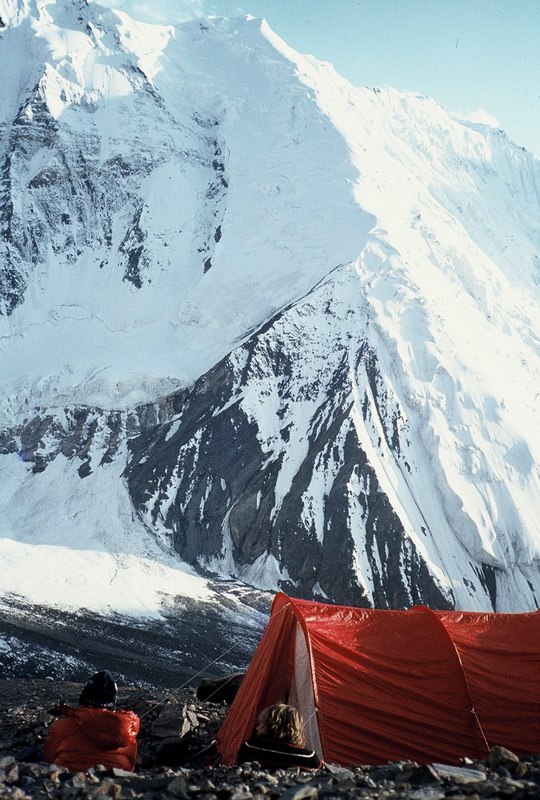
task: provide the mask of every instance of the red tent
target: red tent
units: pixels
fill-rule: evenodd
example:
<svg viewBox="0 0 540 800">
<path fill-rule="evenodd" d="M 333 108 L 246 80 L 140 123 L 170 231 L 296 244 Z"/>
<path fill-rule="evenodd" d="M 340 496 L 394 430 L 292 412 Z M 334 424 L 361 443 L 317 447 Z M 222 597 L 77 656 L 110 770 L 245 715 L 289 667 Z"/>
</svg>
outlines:
<svg viewBox="0 0 540 800">
<path fill-rule="evenodd" d="M 465 612 L 436 612 L 421 606 L 404 611 L 351 608 L 293 599 L 279 592 L 274 600 L 270 619 L 244 679 L 217 738 L 222 764 L 234 764 L 240 746 L 252 733 L 260 710 L 276 702 L 287 702 L 298 707 L 304 718 L 308 743 L 328 764 L 374 764 L 409 758 L 420 763 L 440 762 L 457 764 L 463 756 L 484 758 L 492 745 L 502 745 L 521 755 L 540 751 L 540 612 L 508 614 Z"/>
</svg>

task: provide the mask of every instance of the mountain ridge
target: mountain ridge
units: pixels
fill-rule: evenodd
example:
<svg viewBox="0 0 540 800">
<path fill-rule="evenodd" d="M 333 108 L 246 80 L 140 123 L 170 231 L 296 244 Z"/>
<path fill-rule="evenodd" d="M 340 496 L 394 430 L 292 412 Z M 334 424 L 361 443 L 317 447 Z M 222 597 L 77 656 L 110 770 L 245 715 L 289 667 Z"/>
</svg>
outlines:
<svg viewBox="0 0 540 800">
<path fill-rule="evenodd" d="M 538 298 L 540 279 L 540 162 L 496 129 L 460 122 L 433 100 L 388 89 L 354 88 L 329 65 L 293 51 L 262 21 L 217 19 L 174 26 L 148 26 L 92 3 L 2 2 L 0 45 L 11 56 L 2 124 L 3 162 L 0 220 L 3 226 L 4 314 L 0 318 L 0 346 L 5 367 L 0 444 L 3 586 L 17 594 L 17 581 L 9 571 L 36 546 L 84 567 L 75 550 L 86 550 L 123 599 L 144 573 L 150 588 L 138 611 L 159 607 L 159 596 L 181 596 L 183 569 L 196 596 L 207 597 L 209 573 L 320 600 L 392 608 L 413 604 L 501 611 L 533 610 L 540 600 L 540 538 L 535 512 L 540 493 L 540 444 L 534 434 L 540 373 Z M 26 35 L 36 60 L 23 66 L 16 49 Z M 66 600 L 76 606 L 81 592 L 66 578 Z M 135 560 L 148 556 L 162 566 L 135 568 Z"/>
</svg>

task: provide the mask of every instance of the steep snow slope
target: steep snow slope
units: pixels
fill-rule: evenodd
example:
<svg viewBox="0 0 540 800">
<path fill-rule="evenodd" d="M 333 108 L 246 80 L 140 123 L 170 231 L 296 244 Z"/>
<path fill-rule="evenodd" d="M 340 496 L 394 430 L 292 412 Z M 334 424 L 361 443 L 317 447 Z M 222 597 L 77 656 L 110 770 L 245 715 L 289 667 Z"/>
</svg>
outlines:
<svg viewBox="0 0 540 800">
<path fill-rule="evenodd" d="M 39 3 L 38 20 L 29 17 L 2 32 L 3 60 L 13 62 L 11 81 L 6 83 L 3 229 L 6 311 L 1 332 L 14 410 L 24 398 L 33 404 L 79 401 L 118 409 L 164 395 L 168 388 L 191 383 L 264 319 L 301 294 L 337 264 L 355 257 L 368 229 L 368 218 L 353 201 L 351 180 L 355 175 L 343 141 L 294 74 L 294 67 L 267 42 L 254 19 L 166 28 L 142 25 L 84 2 Z M 21 64 L 27 50 L 34 51 L 30 69 Z"/>
<path fill-rule="evenodd" d="M 119 592 L 134 557 L 163 563 L 174 572 L 149 573 L 145 583 L 175 593 L 175 564 L 213 570 L 269 590 L 282 586 L 297 594 L 385 607 L 424 602 L 440 607 L 532 609 L 540 602 L 540 534 L 534 512 L 540 498 L 539 376 L 540 163 L 500 131 L 455 120 L 433 100 L 386 90 L 351 87 L 328 65 L 294 52 L 260 20 L 216 20 L 173 27 L 145 26 L 90 2 L 0 1 L 0 44 L 10 65 L 2 97 L 4 162 L 1 206 L 4 315 L 0 320 L 3 384 L 1 529 L 12 564 L 31 547 L 65 546 L 114 558 Z M 67 582 L 64 597 L 82 597 Z"/>
<path fill-rule="evenodd" d="M 539 588 L 535 519 L 526 516 L 528 496 L 535 494 L 534 472 L 525 487 L 508 466 L 502 476 L 473 473 L 469 462 L 458 462 L 465 432 L 477 437 L 495 463 L 496 446 L 473 423 L 458 402 L 447 408 L 448 424 L 435 429 L 427 407 L 413 404 L 393 361 L 388 368 L 375 345 L 381 341 L 363 294 L 363 283 L 356 265 L 336 271 L 322 286 L 273 322 L 195 386 L 173 421 L 129 443 L 134 455 L 127 473 L 130 493 L 148 526 L 177 549 L 187 559 L 266 588 L 284 580 L 286 588 L 305 596 L 316 595 L 337 600 L 385 607 L 426 601 L 431 605 L 507 609 L 535 606 Z M 496 499 L 506 500 L 505 513 L 522 514 L 520 529 L 512 528 L 504 514 L 487 525 L 476 524 L 475 512 L 494 513 Z M 440 438 L 455 454 L 453 462 L 436 446 Z M 491 419 L 490 429 L 503 437 L 504 426 Z M 459 505 L 451 481 L 461 490 Z"/>
</svg>

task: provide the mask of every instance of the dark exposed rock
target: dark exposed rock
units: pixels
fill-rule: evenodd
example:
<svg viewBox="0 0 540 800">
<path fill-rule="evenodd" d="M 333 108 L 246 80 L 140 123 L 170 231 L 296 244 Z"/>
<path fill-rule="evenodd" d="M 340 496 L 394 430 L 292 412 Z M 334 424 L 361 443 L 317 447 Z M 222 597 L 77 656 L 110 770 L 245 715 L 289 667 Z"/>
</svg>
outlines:
<svg viewBox="0 0 540 800">
<path fill-rule="evenodd" d="M 123 280 L 129 281 L 138 289 L 142 288 L 144 270 L 147 264 L 147 259 L 144 252 L 144 242 L 146 237 L 144 232 L 141 227 L 141 221 L 142 207 L 139 207 L 136 212 L 128 229 L 120 245 L 119 250 L 126 258 Z"/>
<path fill-rule="evenodd" d="M 218 124 L 217 120 L 208 123 L 195 116 L 193 125 L 173 118 L 162 98 L 140 68 L 119 65 L 118 70 L 133 88 L 133 112 L 130 125 L 126 127 L 118 152 L 103 160 L 101 145 L 92 121 L 82 128 L 70 126 L 50 111 L 48 100 L 52 69 L 36 68 L 35 81 L 3 132 L 5 145 L 0 176 L 0 230 L 3 236 L 0 251 L 0 314 L 8 315 L 23 302 L 31 274 L 43 267 L 51 250 L 57 259 L 71 265 L 74 272 L 84 271 L 78 260 L 87 250 L 106 246 L 111 252 L 111 260 L 119 264 L 115 279 L 128 281 L 139 289 L 149 279 L 146 274 L 149 261 L 145 227 L 141 218 L 146 197 L 141 185 L 146 177 L 163 164 L 168 164 L 172 173 L 192 168 L 206 172 L 207 191 L 201 201 L 200 218 L 208 220 L 207 229 L 200 232 L 200 246 L 209 260 L 219 238 L 217 232 L 225 211 L 223 202 L 227 185 L 225 161 L 215 136 L 209 136 L 206 129 Z M 92 115 L 107 102 L 83 92 L 76 106 L 80 114 Z M 146 119 L 151 119 L 162 136 L 154 137 L 152 149 L 147 146 Z M 95 32 L 92 26 L 82 26 L 84 30 L 95 47 Z M 47 165 L 35 172 L 32 162 L 43 160 L 45 152 Z"/>
<path fill-rule="evenodd" d="M 279 333 L 280 315 L 250 337 L 248 342 L 201 377 L 192 388 L 130 411 L 104 412 L 97 408 L 69 408 L 53 414 L 39 410 L 25 422 L 1 434 L 0 451 L 17 453 L 38 474 L 61 453 L 73 462 L 81 480 L 114 460 L 127 440 L 130 454 L 124 474 L 134 509 L 158 538 L 166 531 L 168 541 L 183 559 L 198 569 L 217 571 L 228 549 L 234 573 L 243 574 L 259 561 L 270 560 L 283 575 L 275 585 L 295 596 L 319 598 L 350 605 L 400 609 L 421 602 L 438 609 L 452 607 L 452 598 L 444 594 L 413 543 L 381 485 L 359 437 L 351 414 L 352 392 L 347 355 L 338 353 L 336 360 L 328 362 L 325 378 L 311 386 L 294 377 L 303 360 Z M 265 377 L 278 387 L 279 403 L 276 414 L 283 441 L 288 442 L 292 423 L 286 422 L 297 391 L 301 397 L 319 396 L 308 431 L 301 439 L 301 455 L 284 493 L 281 485 L 286 453 L 280 445 L 270 454 L 257 424 L 241 403 L 244 387 Z M 402 459 L 399 441 L 399 414 L 381 383 L 375 353 L 362 341 L 357 354 L 368 397 L 362 409 L 368 425 L 375 415 L 393 458 Z M 350 516 L 361 508 L 365 552 L 361 555 L 370 572 L 371 597 L 360 581 L 356 565 L 358 544 L 351 532 Z M 311 498 L 313 481 L 328 481 L 324 496 Z M 317 529 L 314 514 L 305 514 L 310 502 L 321 505 Z M 356 497 L 350 486 L 358 486 Z"/>
<path fill-rule="evenodd" d="M 203 701 L 224 702 L 230 705 L 236 696 L 239 687 L 245 675 L 245 672 L 236 672 L 220 678 L 208 678 L 201 681 L 197 688 L 197 699 Z"/>
<path fill-rule="evenodd" d="M 451 608 L 451 599 L 444 595 L 405 531 L 361 445 L 351 415 L 352 391 L 346 354 L 337 358 L 325 379 L 325 388 L 301 384 L 298 390 L 306 396 L 319 394 L 308 439 L 301 444 L 305 452 L 291 477 L 290 487 L 276 505 L 284 456 L 280 450 L 271 455 L 262 445 L 258 426 L 241 405 L 242 388 L 267 376 L 279 393 L 278 418 L 285 418 L 298 367 L 290 344 L 276 335 L 280 315 L 254 334 L 240 350 L 211 369 L 186 394 L 176 419 L 130 440 L 131 460 L 125 473 L 131 496 L 140 516 L 171 531 L 175 548 L 182 557 L 197 568 L 221 559 L 228 535 L 233 561 L 239 571 L 271 556 L 290 577 L 281 581 L 279 587 L 295 596 L 325 598 L 348 605 L 402 608 L 421 602 L 436 608 Z M 393 407 L 381 381 L 375 353 L 362 342 L 358 357 L 365 375 L 366 392 L 372 399 L 364 411 L 366 418 L 375 414 L 396 459 L 400 458 L 398 411 Z M 373 597 L 368 599 L 355 571 L 354 541 L 350 533 L 351 483 L 358 485 L 364 515 L 366 558 L 373 576 Z M 323 503 L 322 531 L 316 532 L 306 520 L 305 506 L 309 488 L 318 470 L 332 474 Z M 285 442 L 289 437 L 289 427 L 282 425 Z M 162 516 L 162 497 L 167 508 Z"/>
<path fill-rule="evenodd" d="M 441 777 L 433 765 L 419 765 L 412 763 L 403 765 L 399 773 L 396 777 L 397 783 L 405 783 L 418 786 L 426 784 L 437 783 L 441 781 Z"/>
</svg>

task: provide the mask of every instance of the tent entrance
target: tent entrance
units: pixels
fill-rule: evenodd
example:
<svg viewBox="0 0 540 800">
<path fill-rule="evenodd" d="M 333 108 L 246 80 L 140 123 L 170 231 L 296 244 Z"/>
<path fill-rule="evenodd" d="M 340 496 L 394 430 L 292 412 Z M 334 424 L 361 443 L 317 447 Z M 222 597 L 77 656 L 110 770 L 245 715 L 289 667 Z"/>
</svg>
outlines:
<svg viewBox="0 0 540 800">
<path fill-rule="evenodd" d="M 304 721 L 304 727 L 307 747 L 313 750 L 322 758 L 322 752 L 314 690 L 310 656 L 302 626 L 297 622 L 295 636 L 294 667 L 288 699 L 289 704 L 296 707 L 300 712 Z"/>
</svg>

